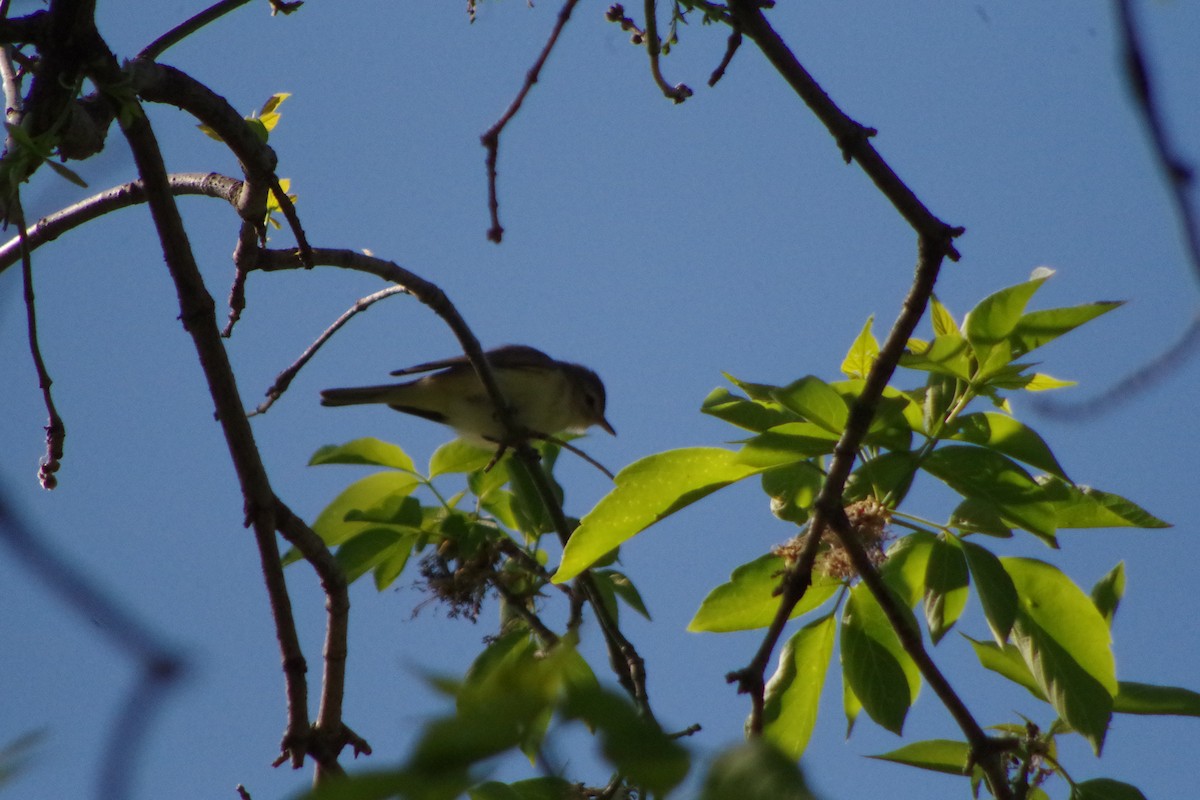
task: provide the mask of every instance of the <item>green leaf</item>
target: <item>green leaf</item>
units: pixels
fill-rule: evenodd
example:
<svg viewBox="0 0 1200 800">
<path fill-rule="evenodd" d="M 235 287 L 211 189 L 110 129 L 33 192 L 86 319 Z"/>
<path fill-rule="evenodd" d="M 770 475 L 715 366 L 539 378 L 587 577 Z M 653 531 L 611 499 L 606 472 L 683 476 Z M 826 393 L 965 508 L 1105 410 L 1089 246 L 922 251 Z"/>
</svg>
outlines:
<svg viewBox="0 0 1200 800">
<path fill-rule="evenodd" d="M 1120 562 L 1093 586 L 1091 594 L 1092 601 L 1110 627 L 1125 590 L 1125 576 L 1124 563 Z"/>
<path fill-rule="evenodd" d="M 894 542 L 887 552 L 887 559 L 881 567 L 881 576 L 892 591 L 900 597 L 906 606 L 911 609 L 923 595 L 929 559 L 937 537 L 926 531 L 916 531 Z"/>
<path fill-rule="evenodd" d="M 615 479 L 615 486 L 582 520 L 565 547 L 562 563 L 552 580 L 559 584 L 575 577 L 603 555 L 654 523 L 723 487 L 756 473 L 758 469 L 738 462 L 736 453 L 718 448 L 690 448 L 659 453 L 640 460 L 620 471 Z"/>
<path fill-rule="evenodd" d="M 863 713 L 863 703 L 854 692 L 849 680 L 846 679 L 846 668 L 841 669 L 841 704 L 842 714 L 846 714 L 846 739 L 850 739 L 850 734 L 854 733 L 854 723 L 858 722 L 858 715 Z"/>
<path fill-rule="evenodd" d="M 970 377 L 970 347 L 966 339 L 959 333 L 949 333 L 935 337 L 933 341 L 928 343 L 910 339 L 908 349 L 902 356 L 899 363 L 902 367 L 945 375 L 960 380 L 967 381 Z"/>
<path fill-rule="evenodd" d="M 1113 527 L 1166 528 L 1172 526 L 1125 498 L 1088 487 L 1069 484 L 1055 478 L 1047 477 L 1040 481 L 1047 499 L 1051 502 L 1058 528 L 1090 528 Z"/>
<path fill-rule="evenodd" d="M 419 528 L 423 519 L 423 508 L 417 499 L 406 494 L 394 493 L 384 497 L 375 505 L 362 509 L 352 509 L 346 512 L 345 518 L 346 522 L 364 522 L 391 525 L 400 525 Z"/>
<path fill-rule="evenodd" d="M 289 93 L 276 93 L 271 96 L 262 107 L 255 118 L 260 121 L 266 131 L 271 131 L 277 125 L 281 115 L 277 110 L 284 101 L 292 95 Z"/>
<path fill-rule="evenodd" d="M 388 467 L 414 474 L 418 474 L 411 458 L 399 447 L 372 437 L 365 437 L 340 445 L 329 445 L 319 448 L 309 461 L 309 465 L 340 464 L 370 465 Z"/>
<path fill-rule="evenodd" d="M 832 453 L 838 440 L 838 436 L 811 422 L 792 422 L 777 426 L 745 441 L 738 455 L 738 461 L 743 464 L 764 469 L 800 462 L 813 457 Z"/>
<path fill-rule="evenodd" d="M 1002 562 L 1018 593 L 1019 607 L 1013 630 L 1013 639 L 1043 692 L 1061 718 L 1090 742 L 1098 755 L 1101 750 L 1111 715 L 1112 699 L 1118 689 L 1108 626 L 1088 596 L 1055 566 L 1034 559 L 1004 558 Z"/>
<path fill-rule="evenodd" d="M 903 764 L 931 771 L 960 776 L 970 774 L 968 767 L 971 761 L 970 746 L 964 742 L 941 739 L 914 742 L 884 754 L 867 756 L 870 758 Z"/>
<path fill-rule="evenodd" d="M 47 158 L 44 163 L 60 176 L 79 187 L 88 189 L 88 185 L 80 175 L 63 164 Z"/>
<path fill-rule="evenodd" d="M 848 420 L 849 410 L 843 398 L 828 384 L 819 378 L 810 375 L 800 379 L 774 392 L 772 396 L 786 408 L 798 414 L 806 420 L 813 423 L 830 432 L 840 436 Z"/>
<path fill-rule="evenodd" d="M 1146 800 L 1145 795 L 1135 787 L 1129 784 L 1106 778 L 1097 778 L 1073 784 L 1069 800 Z"/>
<path fill-rule="evenodd" d="M 1029 300 L 1047 278 L 1043 277 L 1005 288 L 986 297 L 967 314 L 963 324 L 963 332 L 977 352 L 980 362 L 985 360 L 983 353 L 1009 337 L 1016 329 L 1022 318 L 1022 313 Z"/>
<path fill-rule="evenodd" d="M 836 621 L 830 613 L 810 623 L 799 630 L 788 640 L 780 654 L 778 668 L 766 685 L 763 712 L 763 737 L 776 744 L 791 759 L 799 759 L 805 750 L 815 725 L 820 697 L 833 650 Z"/>
<path fill-rule="evenodd" d="M 335 498 L 318 516 L 311 526 L 327 545 L 334 546 L 375 525 L 370 522 L 346 521 L 347 515 L 353 511 L 377 507 L 386 502 L 406 496 L 415 488 L 418 482 L 414 476 L 405 472 L 390 471 L 373 474 L 352 484 Z"/>
<path fill-rule="evenodd" d="M 577 785 L 563 778 L 555 776 L 546 776 L 506 784 L 495 781 L 488 781 L 470 788 L 467 793 L 470 800 L 563 800 L 573 797 Z"/>
<path fill-rule="evenodd" d="M 987 669 L 1000 675 L 1026 689 L 1039 700 L 1046 701 L 1045 695 L 1039 687 L 1037 681 L 1023 659 L 1020 651 L 1015 645 L 1007 643 L 999 646 L 993 642 L 980 641 L 968 636 L 963 636 L 970 642 L 981 665 Z"/>
<path fill-rule="evenodd" d="M 1020 382 L 1019 388 L 1032 392 L 1053 390 L 1063 388 L 1068 388 L 1077 385 L 1077 381 L 1060 379 L 1054 377 L 1043 373 L 1035 373 L 1030 375 L 1024 380 Z"/>
<path fill-rule="evenodd" d="M 1019 320 L 1012 334 L 1014 354 L 1019 357 L 1032 350 L 1042 346 L 1087 322 L 1120 306 L 1124 302 L 1098 302 L 1071 307 L 1040 310 L 1024 314 Z"/>
<path fill-rule="evenodd" d="M 524 465 L 507 458 L 504 463 L 495 467 L 507 469 L 513 493 L 512 511 L 517 523 L 517 527 L 530 541 L 540 535 L 554 530 L 554 522 L 532 478 Z M 543 463 L 552 494 L 561 508 L 564 495 L 561 487 L 549 471 L 551 466 Z"/>
<path fill-rule="evenodd" d="M 761 739 L 754 739 L 733 747 L 713 759 L 704 780 L 698 800 L 814 800 L 795 761 L 782 753 L 772 744 Z"/>
<path fill-rule="evenodd" d="M 916 454 L 906 451 L 886 452 L 868 459 L 859 465 L 849 477 L 844 494 L 844 499 L 851 502 L 869 497 L 873 497 L 885 502 L 889 507 L 898 505 L 906 495 L 916 474 L 918 461 Z"/>
<path fill-rule="evenodd" d="M 660 729 L 658 725 L 638 712 L 623 696 L 598 688 L 587 690 L 573 688 L 568 695 L 562 711 L 567 717 L 581 720 L 598 733 L 603 753 L 616 770 L 655 795 L 664 795 L 681 782 L 689 770 L 689 756 L 684 748 Z"/>
<path fill-rule="evenodd" d="M 430 479 L 446 474 L 471 473 L 484 468 L 493 458 L 495 453 L 458 438 L 438 447 L 430 458 L 429 469 Z"/>
<path fill-rule="evenodd" d="M 382 527 L 373 527 L 351 537 L 338 548 L 335 558 L 346 574 L 347 581 L 352 583 L 376 565 L 395 555 L 402 555 L 406 562 L 419 531 L 404 531 Z"/>
<path fill-rule="evenodd" d="M 593 571 L 592 576 L 597 586 L 609 599 L 612 604 L 612 612 L 615 620 L 617 617 L 615 600 L 618 596 L 635 611 L 648 620 L 652 619 L 640 594 L 632 582 L 621 572 L 606 569 Z"/>
<path fill-rule="evenodd" d="M 722 387 L 717 387 L 704 399 L 700 411 L 742 428 L 757 432 L 762 432 L 781 424 L 797 421 L 797 416 L 777 403 L 751 400 L 737 395 Z"/>
<path fill-rule="evenodd" d="M 863 441 L 865 445 L 899 451 L 908 451 L 911 447 L 913 431 L 922 428 L 922 408 L 905 393 L 889 386 L 885 388 L 876 405 L 876 410 Z M 847 407 L 852 406 L 861 395 L 865 387 L 865 380 L 856 379 L 832 383 L 831 387 L 841 395 Z"/>
<path fill-rule="evenodd" d="M 967 498 L 962 501 L 951 514 L 947 522 L 947 526 L 958 530 L 964 534 L 977 533 L 999 538 L 1010 538 L 1014 535 L 1011 527 L 1004 521 L 998 508 L 989 501 L 977 498 Z"/>
<path fill-rule="evenodd" d="M 705 598 L 687 628 L 688 632 L 725 632 L 763 628 L 769 625 L 778 611 L 780 600 L 776 593 L 787 562 L 780 556 L 769 553 L 734 569 L 730 581 L 713 589 Z M 841 584 L 837 580 L 814 575 L 813 583 L 791 614 L 792 618 L 818 607 L 831 597 Z"/>
<path fill-rule="evenodd" d="M 1019 600 L 1013 583 L 998 557 L 985 548 L 970 541 L 962 540 L 960 544 L 990 629 L 997 643 L 1002 645 L 1008 638 L 1015 620 Z"/>
<path fill-rule="evenodd" d="M 1069 480 L 1047 444 L 1035 431 L 1007 415 L 991 412 L 984 412 L 965 415 L 959 418 L 949 438 L 989 448 L 1059 477 L 1064 480 Z"/>
<path fill-rule="evenodd" d="M 1200 717 L 1200 693 L 1185 688 L 1121 681 L 1114 702 L 1113 711 L 1121 713 L 1144 715 L 1171 715 Z"/>
<path fill-rule="evenodd" d="M 926 458 L 923 468 L 946 483 L 964 497 L 985 501 L 993 506 L 1006 521 L 1032 533 L 1053 544 L 1057 516 L 1042 487 L 1023 469 L 1008 457 L 989 449 L 959 445 L 949 445 L 937 449 Z"/>
<path fill-rule="evenodd" d="M 921 679 L 915 664 L 903 649 L 884 613 L 866 586 L 860 583 L 851 590 L 842 615 L 841 644 L 843 673 L 854 694 L 874 721 L 892 733 L 901 734 L 907 711 L 917 697 Z M 916 631 L 916 622 L 912 619 L 911 624 Z"/>
<path fill-rule="evenodd" d="M 770 497 L 772 514 L 779 518 L 799 525 L 806 522 L 810 514 L 810 510 L 824 480 L 824 475 L 812 462 L 803 461 L 770 469 L 762 473 L 761 480 L 763 491 Z"/>
<path fill-rule="evenodd" d="M 962 550 L 954 544 L 935 538 L 928 562 L 924 582 L 924 610 L 932 642 L 936 645 L 960 617 L 965 607 L 968 594 L 968 569 Z"/>
<path fill-rule="evenodd" d="M 879 352 L 879 344 L 872 331 L 873 315 L 867 320 L 860 332 L 851 346 L 841 366 L 841 370 L 847 377 L 865 379 L 870 371 Z"/>
<path fill-rule="evenodd" d="M 930 302 L 931 325 L 935 336 L 957 333 L 959 332 L 958 324 L 951 313 L 934 294 Z"/>
</svg>

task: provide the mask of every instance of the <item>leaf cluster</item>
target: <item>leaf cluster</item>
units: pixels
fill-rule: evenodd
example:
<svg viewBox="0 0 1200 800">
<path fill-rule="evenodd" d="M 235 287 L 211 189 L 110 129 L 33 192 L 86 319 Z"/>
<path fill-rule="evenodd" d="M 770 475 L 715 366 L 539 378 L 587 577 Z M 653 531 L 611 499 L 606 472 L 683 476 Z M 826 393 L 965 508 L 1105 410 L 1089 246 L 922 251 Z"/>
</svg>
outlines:
<svg viewBox="0 0 1200 800">
<path fill-rule="evenodd" d="M 843 708 L 850 731 L 862 710 L 877 724 L 899 734 L 924 678 L 897 625 L 937 645 L 958 622 L 972 594 L 982 609 L 990 638 L 965 638 L 984 667 L 1036 697 L 1052 720 L 1045 734 L 998 737 L 1015 754 L 1009 759 L 1012 790 L 1042 791 L 1033 784 L 1064 770 L 1052 757 L 1054 736 L 1081 734 L 1099 754 L 1113 713 L 1196 714 L 1198 694 L 1174 687 L 1154 687 L 1117 680 L 1109 626 L 1125 587 L 1120 564 L 1088 594 L 1059 569 L 1042 559 L 1001 557 L 989 543 L 1026 533 L 1054 549 L 1064 528 L 1164 528 L 1167 524 L 1124 497 L 1080 485 L 1070 478 L 1043 437 L 1013 414 L 1013 396 L 1072 385 L 1040 371 L 1030 353 L 1119 305 L 1111 302 L 1027 312 L 1027 303 L 1050 275 L 1044 273 L 988 296 L 959 321 L 936 298 L 931 305 L 933 338 L 910 340 L 900 366 L 924 376 L 923 386 L 886 389 L 868 430 L 843 497 L 848 515 L 862 517 L 864 508 L 881 508 L 891 543 L 877 568 L 887 592 L 882 599 L 846 567 L 837 539 L 823 531 L 811 584 L 791 612 L 801 623 L 786 641 L 763 697 L 763 736 L 795 759 L 803 753 L 816 722 L 818 702 L 836 650 L 841 665 Z M 568 580 L 652 524 L 723 487 L 757 476 L 774 515 L 797 526 L 796 538 L 735 569 L 729 581 L 709 592 L 689 625 L 691 631 L 726 632 L 768 627 L 779 611 L 781 580 L 797 563 L 831 457 L 849 422 L 879 348 L 869 319 L 845 356 L 842 381 L 828 382 L 810 374 L 781 387 L 729 378 L 732 388 L 717 388 L 704 400 L 702 411 L 750 433 L 733 448 L 692 448 L 651 455 L 618 473 L 614 490 L 586 515 L 566 548 L 555 581 Z M 885 758 L 969 777 L 978 789 L 980 774 L 967 742 L 914 744 Z M 918 481 L 946 486 L 959 499 L 938 522 L 907 508 Z M 881 538 L 879 520 L 853 523 L 863 548 Z M 1098 784 L 1072 782 L 1072 797 L 1095 797 Z"/>
</svg>

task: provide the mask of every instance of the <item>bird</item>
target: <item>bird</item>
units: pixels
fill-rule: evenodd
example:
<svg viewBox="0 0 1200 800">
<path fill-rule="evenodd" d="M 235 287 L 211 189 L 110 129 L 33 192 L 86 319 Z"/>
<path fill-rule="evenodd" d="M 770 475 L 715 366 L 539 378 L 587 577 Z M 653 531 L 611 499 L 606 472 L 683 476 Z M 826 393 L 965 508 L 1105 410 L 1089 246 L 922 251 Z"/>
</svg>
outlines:
<svg viewBox="0 0 1200 800">
<path fill-rule="evenodd" d="M 502 393 L 513 412 L 513 420 L 522 438 L 550 438 L 562 432 L 582 433 L 594 425 L 613 435 L 617 433 L 605 417 L 606 395 L 604 384 L 595 372 L 579 364 L 556 360 L 539 350 L 525 345 L 505 345 L 484 353 Z M 422 417 L 452 427 L 463 439 L 486 446 L 504 446 L 511 443 L 492 402 L 470 361 L 464 355 L 424 363 L 390 372 L 393 377 L 429 373 L 412 381 L 370 386 L 326 389 L 320 393 L 323 407 L 382 403 L 397 411 Z"/>
</svg>

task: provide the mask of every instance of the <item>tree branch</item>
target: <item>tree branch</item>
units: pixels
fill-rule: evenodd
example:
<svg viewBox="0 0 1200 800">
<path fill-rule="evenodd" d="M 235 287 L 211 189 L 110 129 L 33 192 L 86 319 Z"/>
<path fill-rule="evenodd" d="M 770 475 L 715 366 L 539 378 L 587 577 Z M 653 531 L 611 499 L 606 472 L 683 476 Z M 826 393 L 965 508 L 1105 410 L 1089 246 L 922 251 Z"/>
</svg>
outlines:
<svg viewBox="0 0 1200 800">
<path fill-rule="evenodd" d="M 267 399 L 246 416 L 254 416 L 265 413 L 287 389 L 295 376 L 327 341 L 335 333 L 356 315 L 364 311 L 377 302 L 393 295 L 408 292 L 404 286 L 392 286 L 359 299 L 317 338 L 301 355 L 296 361 L 280 373 L 265 394 Z"/>
<path fill-rule="evenodd" d="M 137 58 L 152 61 L 156 60 L 166 50 L 215 20 L 251 1 L 249 0 L 222 0 L 213 5 L 160 36 L 138 53 Z"/>
<path fill-rule="evenodd" d="M 846 162 L 856 161 L 868 176 L 924 241 L 939 243 L 945 256 L 955 262 L 960 257 L 951 240 L 962 234 L 965 229 L 950 226 L 933 215 L 872 146 L 868 140 L 878 132 L 854 121 L 839 108 L 804 68 L 766 19 L 755 0 L 730 0 L 731 22 L 756 44 L 772 64 L 835 138 Z"/>
<path fill-rule="evenodd" d="M 309 728 L 304 660 L 295 625 L 275 534 L 277 502 L 255 443 L 253 433 L 242 408 L 236 381 L 216 324 L 215 303 L 206 288 L 194 258 L 172 191 L 157 140 L 146 116 L 136 100 L 129 101 L 135 105 L 126 116 L 123 129 L 139 173 L 169 271 L 176 286 L 184 328 L 193 340 L 244 496 L 247 524 L 254 532 L 281 651 L 288 697 L 289 719 L 283 747 L 288 748 Z M 90 44 L 90 76 L 99 88 L 113 90 L 127 80 L 107 46 L 96 33 Z M 317 779 L 338 770 L 336 762 L 318 760 Z M 306 752 L 292 749 L 289 754 L 294 767 L 301 766 Z"/>
<path fill-rule="evenodd" d="M 504 230 L 499 220 L 499 208 L 497 190 L 497 162 L 500 134 L 509 122 L 519 110 L 526 96 L 538 80 L 540 72 L 579 0 L 566 0 L 559 11 L 555 25 L 539 56 L 527 73 L 524 83 L 516 96 L 496 123 L 481 136 L 481 142 L 486 150 L 485 162 L 488 186 L 488 203 L 491 220 L 491 225 L 487 232 L 488 240 L 497 243 L 501 242 Z"/>
<path fill-rule="evenodd" d="M 146 193 L 142 180 L 113 187 L 44 217 L 28 229 L 26 242 L 30 252 L 72 230 L 111 212 L 146 202 Z M 223 199 L 235 206 L 242 189 L 243 181 L 214 173 L 181 173 L 168 176 L 169 189 L 173 195 L 200 195 Z M 0 246 L 0 273 L 21 259 L 21 241 L 19 235 Z"/>
<path fill-rule="evenodd" d="M 693 95 L 693 91 L 689 87 L 682 83 L 672 86 L 666 81 L 661 71 L 660 58 L 662 51 L 662 43 L 657 33 L 656 0 L 644 0 L 645 28 L 645 34 L 644 38 L 653 79 L 666 98 L 671 100 L 676 104 L 680 104 Z"/>
</svg>

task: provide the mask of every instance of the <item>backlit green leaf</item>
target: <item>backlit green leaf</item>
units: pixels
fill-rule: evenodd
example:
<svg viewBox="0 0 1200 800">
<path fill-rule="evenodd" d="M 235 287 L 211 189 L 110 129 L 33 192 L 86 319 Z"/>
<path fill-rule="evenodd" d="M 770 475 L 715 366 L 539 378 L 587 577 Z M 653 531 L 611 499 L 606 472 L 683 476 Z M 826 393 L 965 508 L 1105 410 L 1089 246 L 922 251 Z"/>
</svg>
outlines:
<svg viewBox="0 0 1200 800">
<path fill-rule="evenodd" d="M 1018 322 L 1012 334 L 1014 352 L 1018 357 L 1057 338 L 1083 324 L 1122 305 L 1122 302 L 1097 302 L 1072 307 L 1038 310 L 1023 315 Z"/>
<path fill-rule="evenodd" d="M 799 462 L 813 457 L 832 453 L 839 437 L 812 422 L 792 422 L 778 426 L 745 441 L 738 455 L 738 461 L 742 464 L 764 469 Z"/>
<path fill-rule="evenodd" d="M 1018 597 L 1012 581 L 999 559 L 990 551 L 968 540 L 961 540 L 960 544 L 973 580 L 989 626 L 997 643 L 1002 645 L 1008 638 L 1018 609 Z"/>
<path fill-rule="evenodd" d="M 310 459 L 309 465 L 338 464 L 350 464 L 382 466 L 417 474 L 411 458 L 399 447 L 372 437 L 365 437 L 340 445 L 330 445 L 319 448 Z"/>
<path fill-rule="evenodd" d="M 958 419 L 950 438 L 990 448 L 1068 481 L 1067 477 L 1047 444 L 1035 431 L 1007 415 L 994 412 L 966 414 Z"/>
<path fill-rule="evenodd" d="M 968 571 L 962 550 L 954 544 L 935 538 L 930 555 L 924 582 L 924 610 L 932 642 L 936 645 L 961 616 L 968 596 Z"/>
<path fill-rule="evenodd" d="M 963 330 L 967 338 L 978 351 L 999 343 L 1013 333 L 1020 321 L 1025 307 L 1032 296 L 1047 278 L 1038 278 L 1000 290 L 985 298 L 966 315 L 963 326 Z"/>
<path fill-rule="evenodd" d="M 468 473 L 483 469 L 494 458 L 494 453 L 458 438 L 437 447 L 430 459 L 429 468 L 429 478 L 433 478 L 445 474 Z"/>
<path fill-rule="evenodd" d="M 1047 499 L 1051 502 L 1058 527 L 1065 528 L 1133 527 L 1144 528 L 1162 528 L 1171 527 L 1170 523 L 1165 522 L 1123 497 L 1084 486 L 1072 485 L 1050 477 L 1046 477 L 1040 480 Z"/>
<path fill-rule="evenodd" d="M 699 800 L 814 800 L 794 759 L 785 755 L 769 742 L 757 738 L 735 746 L 713 759 L 699 795 Z"/>
<path fill-rule="evenodd" d="M 700 411 L 742 428 L 757 432 L 763 432 L 773 427 L 798 420 L 797 415 L 774 402 L 760 402 L 736 395 L 723 387 L 717 387 L 704 399 Z"/>
<path fill-rule="evenodd" d="M 758 472 L 757 468 L 737 462 L 737 453 L 719 448 L 690 448 L 659 453 L 640 460 L 620 471 L 615 479 L 615 486 L 582 520 L 564 550 L 562 563 L 553 579 L 556 583 L 570 580 L 606 553 L 649 526 L 717 490 Z"/>
<path fill-rule="evenodd" d="M 1125 576 L 1124 563 L 1120 562 L 1093 586 L 1091 594 L 1092 601 L 1111 628 L 1112 622 L 1125 590 Z"/>
<path fill-rule="evenodd" d="M 723 632 L 758 629 L 769 625 L 778 611 L 781 598 L 776 594 L 786 562 L 781 556 L 769 553 L 734 569 L 729 581 L 713 589 L 704 600 L 686 630 L 693 632 Z M 791 614 L 792 618 L 818 607 L 834 594 L 840 583 L 832 579 L 814 576 L 814 581 Z"/>
<path fill-rule="evenodd" d="M 810 375 L 800 379 L 774 392 L 773 397 L 785 407 L 811 422 L 834 434 L 840 435 L 844 428 L 848 417 L 848 408 L 845 401 L 830 385 L 818 378 Z"/>
<path fill-rule="evenodd" d="M 914 340 L 910 341 L 908 350 L 901 357 L 900 366 L 907 368 L 938 373 L 965 381 L 969 379 L 971 370 L 971 349 L 965 337 L 956 332 L 937 336 L 930 343 L 918 343 Z"/>
<path fill-rule="evenodd" d="M 1055 566 L 1034 559 L 1006 558 L 1001 561 L 1012 579 L 1019 598 L 1019 607 L 1013 630 L 1013 639 L 1043 692 L 1061 718 L 1090 742 L 1097 753 L 1101 750 L 1111 715 L 1112 698 L 1118 691 L 1108 626 L 1088 596 Z"/>
<path fill-rule="evenodd" d="M 841 372 L 851 378 L 858 378 L 862 379 L 866 377 L 879 353 L 879 344 L 872 332 L 873 316 L 868 318 L 865 324 L 851 346 L 841 366 Z"/>
<path fill-rule="evenodd" d="M 860 583 L 851 590 L 842 616 L 841 647 L 843 674 L 862 706 L 876 723 L 897 734 L 901 733 L 907 712 L 918 694 L 921 678 L 915 664 L 903 649 L 884 613 L 866 586 Z M 910 617 L 912 628 L 916 631 L 916 622 Z"/>
<path fill-rule="evenodd" d="M 1121 713 L 1144 715 L 1170 715 L 1200 717 L 1200 693 L 1185 688 L 1121 681 L 1114 702 L 1113 711 Z"/>
<path fill-rule="evenodd" d="M 931 324 L 935 336 L 955 333 L 959 332 L 958 324 L 950 312 L 936 296 L 931 297 L 930 306 Z"/>
<path fill-rule="evenodd" d="M 405 472 L 389 471 L 374 474 L 353 483 L 342 492 L 320 513 L 311 526 L 327 545 L 337 545 L 375 524 L 370 522 L 345 521 L 350 511 L 374 508 L 395 498 L 403 498 L 417 486 L 417 478 Z"/>
<path fill-rule="evenodd" d="M 802 628 L 789 639 L 780 653 L 778 668 L 766 685 L 763 714 L 763 737 L 776 744 L 791 759 L 799 759 L 805 750 L 816 722 L 819 701 L 832 655 L 836 622 L 832 614 L 815 620 Z"/>
<path fill-rule="evenodd" d="M 968 766 L 971 760 L 970 747 L 966 742 L 938 739 L 914 742 L 884 754 L 867 756 L 874 759 L 889 761 L 941 773 L 956 775 L 969 775 Z"/>
<path fill-rule="evenodd" d="M 1106 778 L 1097 778 L 1073 784 L 1069 800 L 1146 800 L 1145 795 L 1135 787 L 1129 784 Z"/>
<path fill-rule="evenodd" d="M 971 644 L 980 663 L 984 667 L 1023 687 L 1040 700 L 1045 701 L 1045 696 L 1017 647 L 1012 644 L 997 645 L 993 642 L 981 641 L 965 636 Z"/>
<path fill-rule="evenodd" d="M 1006 521 L 1053 542 L 1057 518 L 1053 505 L 1049 502 L 1043 489 L 1024 469 L 1007 457 L 995 451 L 983 448 L 958 445 L 949 445 L 937 449 L 928 456 L 923 465 L 924 469 L 945 482 L 964 497 L 984 500 L 994 505 Z"/>
</svg>

